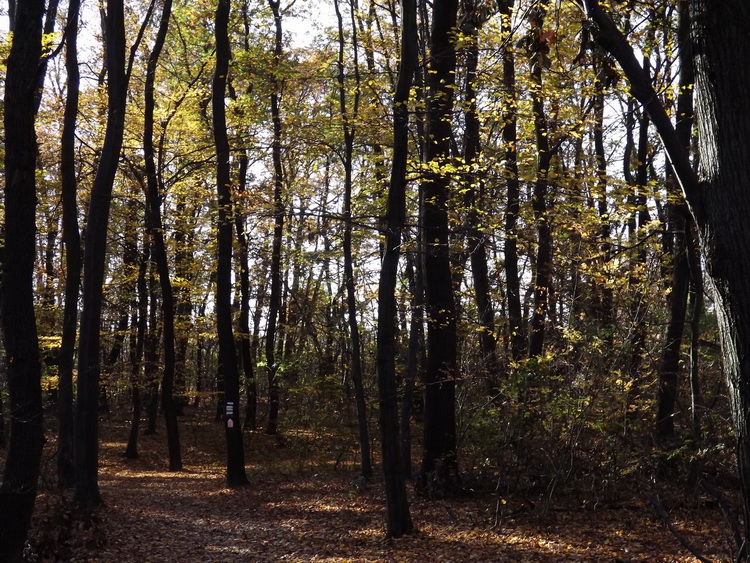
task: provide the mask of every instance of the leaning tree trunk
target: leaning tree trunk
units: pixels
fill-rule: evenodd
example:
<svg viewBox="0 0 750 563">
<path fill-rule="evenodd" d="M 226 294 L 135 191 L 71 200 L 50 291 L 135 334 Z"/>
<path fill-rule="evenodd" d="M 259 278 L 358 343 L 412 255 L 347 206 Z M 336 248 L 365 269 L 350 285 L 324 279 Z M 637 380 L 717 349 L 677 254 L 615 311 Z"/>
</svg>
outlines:
<svg viewBox="0 0 750 563">
<path fill-rule="evenodd" d="M 18 4 L 16 9 L 12 42 L 7 64 L 4 107 L 5 147 L 4 237 L 2 283 L 0 301 L 4 342 L 7 361 L 11 435 L 0 494 L 0 561 L 20 562 L 34 507 L 43 445 L 41 369 L 34 307 L 33 278 L 36 249 L 36 186 L 37 142 L 35 128 L 36 108 L 35 103 L 37 80 L 42 51 L 42 18 L 45 8 L 43 0 L 29 0 Z"/>
<path fill-rule="evenodd" d="M 737 442 L 737 456 L 743 503 L 745 541 L 736 559 L 749 560 L 750 552 L 747 541 L 750 536 L 750 376 L 750 314 L 750 237 L 747 219 L 750 215 L 750 174 L 746 165 L 750 158 L 750 97 L 746 95 L 750 84 L 750 67 L 745 60 L 750 44 L 746 26 L 750 18 L 750 5 L 744 0 L 690 0 L 691 29 L 696 80 L 695 86 L 696 118 L 700 164 L 698 176 L 694 173 L 689 159 L 671 122 L 627 41 L 608 15 L 595 0 L 587 0 L 585 4 L 597 41 L 617 59 L 631 84 L 631 92 L 645 106 L 658 130 L 699 229 L 704 257 L 713 291 L 721 338 L 723 365 L 727 378 L 734 430 Z"/>
<path fill-rule="evenodd" d="M 213 129 L 216 151 L 216 173 L 218 204 L 218 255 L 216 293 L 216 312 L 220 362 L 220 370 L 223 376 L 224 390 L 224 418 L 227 448 L 227 486 L 238 487 L 247 483 L 244 461 L 244 449 L 239 410 L 239 373 L 232 324 L 232 228 L 229 151 L 224 97 L 226 93 L 227 76 L 231 54 L 228 33 L 228 24 L 230 12 L 230 0 L 220 0 L 217 8 L 215 22 L 216 52 L 216 67 L 212 85 Z"/>
</svg>

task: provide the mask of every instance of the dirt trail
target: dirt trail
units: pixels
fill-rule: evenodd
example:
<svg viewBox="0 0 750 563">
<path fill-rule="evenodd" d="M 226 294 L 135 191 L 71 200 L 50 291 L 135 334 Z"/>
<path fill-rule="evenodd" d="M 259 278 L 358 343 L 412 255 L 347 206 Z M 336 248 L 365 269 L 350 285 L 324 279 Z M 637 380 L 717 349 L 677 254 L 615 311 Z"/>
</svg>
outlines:
<svg viewBox="0 0 750 563">
<path fill-rule="evenodd" d="M 184 459 L 197 463 L 178 473 L 164 472 L 163 436 L 142 438 L 140 460 L 130 461 L 120 457 L 125 444 L 117 441 L 102 443 L 101 492 L 107 505 L 98 511 L 93 526 L 76 521 L 64 535 L 70 546 L 64 561 L 156 563 L 315 561 L 340 562 L 417 562 L 620 561 L 695 561 L 643 502 L 635 502 L 621 509 L 532 509 L 511 498 L 502 503 L 492 495 L 473 495 L 447 501 L 429 501 L 416 497 L 412 499 L 412 516 L 420 532 L 398 540 L 384 541 L 384 497 L 380 481 L 361 489 L 355 485 L 356 471 L 351 467 L 334 470 L 335 464 L 301 462 L 300 452 L 268 442 L 258 433 L 248 438 L 248 487 L 238 490 L 225 489 L 220 440 L 207 445 L 204 437 L 186 433 Z M 719 512 L 705 509 L 670 513 L 673 525 L 705 556 L 717 561 L 730 555 Z M 41 499 L 37 527 L 54 526 L 54 520 L 44 514 L 45 499 Z M 51 536 L 53 531 L 36 529 L 36 534 Z M 500 525 L 492 528 L 499 505 Z M 207 425 L 207 432 L 216 436 L 216 428 Z"/>
</svg>

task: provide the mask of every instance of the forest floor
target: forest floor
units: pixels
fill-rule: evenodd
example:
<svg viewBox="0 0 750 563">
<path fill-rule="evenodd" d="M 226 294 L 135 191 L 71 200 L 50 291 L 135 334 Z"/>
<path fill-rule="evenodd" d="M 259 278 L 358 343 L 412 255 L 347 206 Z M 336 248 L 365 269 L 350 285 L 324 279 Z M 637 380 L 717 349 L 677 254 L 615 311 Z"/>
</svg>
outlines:
<svg viewBox="0 0 750 563">
<path fill-rule="evenodd" d="M 65 561 L 153 563 L 315 561 L 339 562 L 590 561 L 698 561 L 680 542 L 680 538 L 710 561 L 731 559 L 730 535 L 718 506 L 706 500 L 674 501 L 661 518 L 639 490 L 622 496 L 630 501 L 596 506 L 561 496 L 544 502 L 526 498 L 500 498 L 490 490 L 441 501 L 411 496 L 411 510 L 418 532 L 396 540 L 384 539 L 384 492 L 381 478 L 363 487 L 357 480 L 354 451 L 341 450 L 324 436 L 286 433 L 283 441 L 259 432 L 248 432 L 246 454 L 249 486 L 232 490 L 225 488 L 223 434 L 219 425 L 190 416 L 181 421 L 184 472 L 166 472 L 165 433 L 139 438 L 140 459 L 123 459 L 127 429 L 125 421 L 104 421 L 102 427 L 100 486 L 105 505 L 87 518 L 70 511 L 70 493 L 61 493 L 53 487 L 54 451 L 47 455 L 28 552 L 30 561 Z M 48 450 L 55 444 L 48 438 Z"/>
</svg>

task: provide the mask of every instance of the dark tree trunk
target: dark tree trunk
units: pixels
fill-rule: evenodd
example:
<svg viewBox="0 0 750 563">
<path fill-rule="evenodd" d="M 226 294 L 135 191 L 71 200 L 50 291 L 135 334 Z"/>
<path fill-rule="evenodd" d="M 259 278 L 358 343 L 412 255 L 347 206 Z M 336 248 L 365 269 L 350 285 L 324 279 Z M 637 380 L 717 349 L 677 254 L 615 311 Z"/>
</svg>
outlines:
<svg viewBox="0 0 750 563">
<path fill-rule="evenodd" d="M 506 178 L 507 200 L 504 221 L 504 267 L 507 290 L 508 326 L 508 338 L 510 342 L 511 357 L 515 362 L 523 357 L 525 349 L 525 335 L 521 303 L 520 280 L 518 265 L 518 241 L 517 228 L 520 209 L 520 187 L 517 157 L 517 116 L 515 58 L 512 46 L 513 42 L 509 39 L 502 48 L 503 68 L 504 101 L 503 106 L 503 128 L 502 135 L 505 148 L 505 161 L 504 170 Z M 511 38 L 512 28 L 511 18 L 514 0 L 507 0 L 500 4 L 502 30 Z"/>
<path fill-rule="evenodd" d="M 659 371 L 659 385 L 657 389 L 657 410 L 655 430 L 655 437 L 660 447 L 669 447 L 674 434 L 674 423 L 673 418 L 676 399 L 678 378 L 681 371 L 680 353 L 687 310 L 687 301 L 690 277 L 685 236 L 686 220 L 680 208 L 674 204 L 669 204 L 669 230 L 674 233 L 674 246 L 672 254 L 672 277 L 668 299 L 669 317 Z"/>
<path fill-rule="evenodd" d="M 240 356 L 246 388 L 246 404 L 244 428 L 253 430 L 257 429 L 257 385 L 254 371 L 254 361 L 250 330 L 250 281 L 248 241 L 244 215 L 236 205 L 235 214 L 235 224 L 239 249 L 238 252 L 240 292 L 239 339 Z M 241 196 L 245 192 L 248 162 L 247 150 L 240 153 L 239 180 L 239 187 L 238 192 Z"/>
<path fill-rule="evenodd" d="M 130 344 L 130 357 L 132 404 L 132 415 L 129 436 L 124 455 L 127 459 L 134 459 L 138 457 L 138 436 L 141 418 L 143 381 L 141 375 L 143 368 L 144 346 L 145 342 L 148 308 L 148 295 L 146 279 L 146 272 L 147 264 L 146 260 L 141 260 L 136 286 L 138 299 L 136 312 L 131 315 Z"/>
<path fill-rule="evenodd" d="M 4 109 L 5 149 L 4 237 L 1 305 L 3 334 L 7 363 L 11 432 L 2 484 L 0 488 L 0 561 L 20 562 L 34 507 L 43 445 L 41 369 L 34 306 L 33 277 L 36 254 L 35 228 L 37 143 L 35 129 L 36 108 L 35 101 L 41 55 L 42 18 L 45 8 L 43 0 L 29 0 L 19 4 L 15 11 L 14 32 L 6 71 Z"/>
<path fill-rule="evenodd" d="M 673 418 L 677 394 L 677 384 L 680 371 L 680 353 L 686 319 L 692 267 L 689 260 L 693 238 L 691 231 L 694 225 L 682 201 L 669 201 L 667 205 L 668 221 L 668 231 L 666 236 L 672 236 L 672 280 L 668 303 L 670 314 L 662 355 L 657 393 L 657 412 L 655 430 L 655 437 L 664 448 L 674 436 Z M 676 131 L 682 145 L 686 151 L 690 150 L 691 145 L 693 114 L 693 96 L 694 74 L 692 62 L 692 52 L 689 34 L 689 14 L 687 1 L 683 0 L 679 5 L 679 24 L 678 33 L 680 69 L 679 86 L 676 108 L 677 114 Z"/>
<path fill-rule="evenodd" d="M 421 262 L 417 253 L 409 253 L 406 258 L 407 262 L 406 270 L 411 297 L 411 313 L 405 377 L 400 417 L 401 451 L 405 479 L 412 479 L 412 455 L 411 420 L 415 403 L 415 391 L 417 380 L 424 380 L 425 354 L 424 329 L 424 285 Z M 417 248 L 421 248 L 421 241 L 417 239 Z"/>
<path fill-rule="evenodd" d="M 605 264 L 611 259 L 611 226 L 610 215 L 607 197 L 607 159 L 604 138 L 604 119 L 606 79 L 613 63 L 607 59 L 602 59 L 595 83 L 596 91 L 594 98 L 594 119 L 595 123 L 593 135 L 597 170 L 596 192 L 589 205 L 596 208 L 599 216 L 602 260 Z M 610 346 L 614 345 L 614 304 L 613 291 L 609 284 L 594 281 L 594 316 L 602 325 L 602 332 L 605 342 Z"/>
<path fill-rule="evenodd" d="M 58 484 L 62 487 L 74 487 L 73 440 L 74 413 L 73 408 L 73 374 L 82 258 L 81 253 L 81 240 L 78 219 L 75 137 L 79 95 L 79 75 L 77 42 L 80 0 L 70 0 L 68 8 L 65 59 L 67 92 L 61 137 L 61 162 L 60 166 L 62 211 L 62 226 L 66 268 L 64 307 L 61 346 L 58 358 L 58 445 L 57 460 Z"/>
<path fill-rule="evenodd" d="M 239 346 L 240 359 L 245 383 L 246 397 L 244 429 L 255 430 L 257 426 L 257 384 L 255 374 L 255 360 L 253 353 L 250 329 L 250 272 L 248 238 L 246 216 L 241 205 L 236 205 L 234 209 L 234 223 L 237 239 L 237 254 L 240 297 L 238 326 L 239 334 L 238 342 Z M 247 190 L 247 179 L 249 160 L 249 148 L 243 148 L 238 151 L 238 183 L 237 192 L 239 201 L 243 200 Z M 246 53 L 250 53 L 250 17 L 247 1 L 242 4 L 242 17 L 244 28 L 244 48 Z M 253 82 L 249 81 L 247 88 L 248 95 L 252 92 Z M 229 87 L 231 99 L 236 100 L 235 90 Z M 239 116 L 243 117 L 242 109 L 238 109 Z"/>
<path fill-rule="evenodd" d="M 111 195 L 123 140 L 127 85 L 125 62 L 124 6 L 122 0 L 107 0 L 106 23 L 106 52 L 108 79 L 107 83 L 108 103 L 106 131 L 98 167 L 90 195 L 83 264 L 83 293 L 80 330 L 78 379 L 74 438 L 75 450 L 76 498 L 84 507 L 93 507 L 101 503 L 98 481 L 98 391 L 100 371 L 100 327 L 108 225 Z"/>
<path fill-rule="evenodd" d="M 750 363 L 744 360 L 750 352 L 750 304 L 746 297 L 750 292 L 750 230 L 747 226 L 747 218 L 750 214 L 750 180 L 746 164 L 750 159 L 750 144 L 745 142 L 750 134 L 750 98 L 746 94 L 750 81 L 750 67 L 744 59 L 750 48 L 750 39 L 745 24 L 750 20 L 750 4 L 743 0 L 690 0 L 691 31 L 696 79 L 695 94 L 700 167 L 698 177 L 694 174 L 690 161 L 670 120 L 627 41 L 611 19 L 595 0 L 586 0 L 585 6 L 594 26 L 596 40 L 617 59 L 630 82 L 632 93 L 646 108 L 658 130 L 699 229 L 704 257 L 713 290 L 721 337 L 723 363 L 728 383 L 743 501 L 745 542 L 737 556 L 737 560 L 748 560 L 750 553 L 747 541 L 750 536 L 750 372 Z"/>
<path fill-rule="evenodd" d="M 146 198 L 147 202 L 146 223 L 153 241 L 153 256 L 160 281 L 163 328 L 163 342 L 164 362 L 161 389 L 161 401 L 166 428 L 170 471 L 182 471 L 182 465 L 177 414 L 177 406 L 174 395 L 174 388 L 176 357 L 175 346 L 175 306 L 166 248 L 161 210 L 160 178 L 154 154 L 154 85 L 157 66 L 167 33 L 171 11 L 171 0 L 164 0 L 160 22 L 154 45 L 147 64 L 146 80 L 144 88 L 144 124 L 143 143 L 146 174 Z"/>
<path fill-rule="evenodd" d="M 455 385 L 457 354 L 456 313 L 449 248 L 448 199 L 450 176 L 446 173 L 438 171 L 428 173 L 422 185 L 423 192 L 422 215 L 425 251 L 424 265 L 428 329 L 425 404 L 424 450 L 420 474 L 420 487 L 430 494 L 442 495 L 458 485 L 458 474 L 456 444 Z M 427 130 L 426 151 L 427 162 L 439 168 L 449 164 L 456 63 L 455 34 L 458 4 L 457 0 L 436 0 L 433 4 L 431 44 L 428 66 Z"/>
<path fill-rule="evenodd" d="M 272 73 L 271 112 L 273 131 L 272 156 L 274 173 L 274 224 L 271 261 L 271 283 L 265 349 L 268 377 L 269 407 L 266 433 L 275 434 L 277 430 L 279 403 L 278 360 L 276 356 L 277 324 L 281 309 L 282 293 L 281 255 L 284 224 L 282 148 L 282 125 L 280 113 L 280 85 Z M 275 35 L 274 52 L 274 65 L 279 66 L 282 53 L 282 17 L 280 13 L 280 2 L 276 0 L 269 0 L 269 5 L 273 11 Z"/>
<path fill-rule="evenodd" d="M 351 344 L 351 365 L 350 372 L 355 392 L 360 449 L 362 478 L 369 480 L 372 476 L 372 467 L 364 390 L 362 378 L 361 344 L 357 315 L 357 309 L 352 250 L 352 189 L 353 155 L 355 135 L 355 125 L 351 122 L 358 118 L 360 87 L 359 67 L 357 51 L 357 29 L 355 19 L 355 5 L 350 3 L 352 22 L 351 30 L 354 53 L 354 71 L 356 83 L 352 109 L 347 108 L 347 90 L 345 82 L 344 52 L 345 42 L 343 20 L 340 10 L 338 0 L 333 0 L 337 17 L 339 48 L 337 65 L 338 69 L 337 77 L 339 94 L 339 105 L 344 133 L 344 200 L 343 204 L 344 236 L 343 242 L 344 264 L 344 272 L 348 321 Z"/>
<path fill-rule="evenodd" d="M 230 0 L 219 0 L 215 18 L 216 66 L 212 84 L 213 131 L 216 148 L 216 172 L 218 207 L 218 254 L 216 292 L 216 310 L 220 363 L 224 384 L 224 422 L 226 433 L 227 455 L 227 487 L 238 487 L 247 484 L 244 457 L 244 446 L 239 411 L 239 373 L 232 324 L 232 289 L 231 285 L 232 265 L 232 214 L 229 142 L 227 135 L 226 112 L 224 100 L 231 56 L 228 29 Z"/>
<path fill-rule="evenodd" d="M 159 306 L 153 267 L 153 262 L 148 262 L 147 266 L 146 289 L 148 298 L 147 323 L 144 346 L 144 381 L 147 391 L 146 405 L 147 423 L 144 435 L 155 435 L 157 431 L 157 425 L 159 398 L 159 385 L 158 366 L 159 354 L 158 350 L 160 338 L 157 323 Z M 145 260 L 150 260 L 152 241 L 148 240 Z"/>
<path fill-rule="evenodd" d="M 482 213 L 485 203 L 484 188 L 485 184 L 480 161 L 481 156 L 480 121 L 478 114 L 476 84 L 479 53 L 478 30 L 483 21 L 476 6 L 472 3 L 464 17 L 463 31 L 468 32 L 467 45 L 464 49 L 466 72 L 464 100 L 468 105 L 465 115 L 464 164 L 467 168 L 466 188 L 468 212 L 467 239 L 474 290 L 474 295 L 478 318 L 482 376 L 486 380 L 488 390 L 494 394 L 499 380 L 500 368 L 496 350 L 495 325 L 494 320 L 495 312 L 490 292 L 488 273 L 487 246 L 487 233 L 482 230 Z"/>
<path fill-rule="evenodd" d="M 417 62 L 417 47 L 416 0 L 402 0 L 402 26 L 399 74 L 393 101 L 394 122 L 393 161 L 388 196 L 385 240 L 379 284 L 378 297 L 377 359 L 382 457 L 385 482 L 387 513 L 387 536 L 397 538 L 412 532 L 414 528 L 410 515 L 399 442 L 396 373 L 396 304 L 395 295 L 400 251 L 405 220 L 406 180 L 408 153 L 409 125 L 409 94 Z"/>
<path fill-rule="evenodd" d="M 542 39 L 545 18 L 549 3 L 544 0 L 536 3 L 530 14 L 532 39 L 531 49 L 535 58 L 531 61 L 532 107 L 537 154 L 536 174 L 531 201 L 537 232 L 537 249 L 533 285 L 533 309 L 530 321 L 529 346 L 529 357 L 534 358 L 543 355 L 549 304 L 549 293 L 552 280 L 552 237 L 547 205 L 549 185 L 548 177 L 551 160 L 549 133 L 545 111 L 545 102 L 543 94 L 543 69 L 549 47 Z"/>
</svg>

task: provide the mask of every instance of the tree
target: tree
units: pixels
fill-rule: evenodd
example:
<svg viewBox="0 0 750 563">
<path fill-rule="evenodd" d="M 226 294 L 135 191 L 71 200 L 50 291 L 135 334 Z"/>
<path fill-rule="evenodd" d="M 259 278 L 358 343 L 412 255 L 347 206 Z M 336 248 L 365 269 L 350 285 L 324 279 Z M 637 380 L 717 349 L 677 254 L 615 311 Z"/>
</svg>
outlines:
<svg viewBox="0 0 750 563">
<path fill-rule="evenodd" d="M 414 527 L 410 515 L 399 445 L 399 429 L 397 405 L 396 366 L 396 309 L 395 292 L 400 251 L 405 220 L 406 181 L 409 132 L 409 96 L 417 61 L 417 47 L 416 0 L 402 0 L 401 54 L 398 78 L 393 100 L 393 159 L 387 205 L 385 239 L 378 291 L 377 370 L 379 397 L 381 440 L 386 493 L 387 519 L 387 536 L 398 538 L 413 531 Z"/>
<path fill-rule="evenodd" d="M 273 212 L 274 222 L 271 257 L 270 288 L 268 317 L 266 333 L 265 352 L 268 374 L 269 410 L 266 430 L 268 434 L 276 434 L 279 405 L 279 360 L 276 356 L 277 338 L 276 332 L 281 312 L 282 288 L 281 260 L 284 225 L 283 189 L 284 185 L 284 171 L 282 165 L 282 123 L 280 111 L 281 85 L 277 75 L 281 61 L 283 40 L 282 27 L 282 14 L 280 10 L 280 0 L 268 0 L 274 19 L 274 28 L 273 69 L 271 73 L 271 115 L 273 126 L 272 156 L 273 166 Z"/>
<path fill-rule="evenodd" d="M 83 263 L 83 294 L 80 326 L 78 383 L 75 419 L 74 449 L 76 497 L 83 506 L 92 507 L 102 503 L 98 485 L 98 408 L 100 365 L 100 329 L 108 224 L 112 189 L 116 174 L 123 140 L 128 81 L 125 64 L 124 6 L 122 0 L 108 0 L 105 21 L 106 30 L 107 86 L 108 98 L 106 131 L 95 179 L 91 190 L 86 227 L 86 234 Z"/>
<path fill-rule="evenodd" d="M 700 233 L 702 249 L 714 295 L 721 337 L 723 363 L 729 389 L 733 425 L 737 442 L 737 456 L 743 503 L 745 539 L 738 554 L 737 560 L 750 560 L 750 452 L 750 364 L 744 360 L 750 340 L 750 290 L 748 286 L 750 257 L 750 231 L 745 220 L 750 215 L 749 178 L 745 164 L 750 157 L 750 145 L 743 141 L 750 133 L 750 99 L 745 94 L 750 83 L 750 68 L 743 60 L 750 47 L 750 37 L 746 32 L 746 23 L 750 18 L 750 5 L 740 0 L 690 0 L 691 32 L 695 78 L 696 119 L 698 135 L 699 169 L 696 176 L 678 135 L 645 72 L 636 59 L 632 48 L 607 13 L 596 0 L 587 0 L 583 5 L 594 26 L 595 39 L 618 60 L 631 85 L 631 92 L 646 108 L 661 137 Z"/>
<path fill-rule="evenodd" d="M 504 214 L 504 232 L 505 236 L 504 255 L 504 266 L 507 289 L 508 326 L 508 338 L 510 342 L 511 358 L 515 361 L 520 360 L 523 355 L 525 340 L 522 319 L 521 294 L 518 264 L 518 234 L 517 230 L 520 210 L 520 188 L 518 162 L 516 79 L 516 65 L 513 49 L 511 17 L 515 0 L 500 2 L 500 13 L 504 44 L 502 48 L 503 67 L 502 71 L 504 91 L 503 128 L 502 135 L 505 148 L 505 159 L 504 172 L 507 189 L 507 202 Z"/>
<path fill-rule="evenodd" d="M 425 247 L 424 266 L 428 331 L 427 336 L 427 364 L 425 382 L 425 412 L 424 451 L 420 473 L 421 487 L 439 495 L 457 485 L 458 473 L 456 444 L 455 394 L 457 358 L 456 306 L 454 297 L 449 248 L 448 196 L 451 180 L 450 169 L 451 123 L 454 95 L 456 61 L 455 34 L 458 6 L 457 0 L 436 0 L 433 5 L 427 80 L 428 84 L 426 157 L 428 169 L 423 183 L 422 221 Z"/>
<path fill-rule="evenodd" d="M 220 369 L 224 386 L 224 419 L 227 448 L 227 487 L 238 487 L 247 484 L 244 459 L 244 448 L 239 411 L 239 373 L 232 324 L 231 284 L 232 266 L 232 215 L 230 165 L 230 150 L 227 132 L 225 101 L 227 78 L 231 54 L 228 33 L 228 24 L 230 13 L 230 0 L 219 0 L 215 16 L 216 66 L 212 84 L 212 104 L 213 130 L 216 148 L 216 183 L 218 203 L 217 231 L 218 251 L 216 271 L 216 319 L 219 341 Z"/>
<path fill-rule="evenodd" d="M 65 245 L 66 276 L 65 281 L 65 300 L 61 344 L 57 359 L 59 374 L 58 401 L 58 418 L 59 422 L 58 437 L 58 481 L 61 486 L 70 487 L 74 485 L 73 440 L 74 410 L 73 381 L 74 356 L 76 343 L 81 266 L 81 240 L 78 219 L 75 137 L 78 109 L 80 75 L 79 70 L 77 42 L 80 0 L 73 0 L 69 2 L 66 29 L 65 65 L 67 77 L 67 91 L 60 145 L 60 164 L 63 241 Z"/>
<path fill-rule="evenodd" d="M 31 0 L 16 5 L 12 28 L 14 32 L 7 67 L 4 104 L 5 150 L 4 236 L 2 282 L 0 298 L 4 342 L 7 359 L 11 417 L 10 421 L 11 433 L 3 480 L 0 489 L 0 560 L 11 563 L 20 562 L 34 507 L 43 446 L 41 370 L 32 284 L 36 254 L 36 174 L 38 148 L 35 127 L 40 65 L 42 61 L 42 17 L 45 11 L 45 1 Z"/>
<path fill-rule="evenodd" d="M 367 423 L 366 406 L 362 377 L 361 344 L 357 314 L 356 295 L 352 251 L 352 178 L 355 126 L 353 122 L 359 117 L 360 81 L 357 47 L 357 27 L 354 19 L 356 6 L 352 0 L 350 7 L 352 18 L 352 42 L 354 50 L 354 71 L 356 83 L 352 109 L 347 109 L 347 95 L 345 79 L 344 53 L 345 43 L 343 20 L 338 0 L 334 0 L 338 26 L 339 51 L 337 65 L 338 69 L 337 78 L 339 93 L 339 106 L 342 122 L 344 138 L 344 152 L 343 156 L 344 174 L 344 200 L 343 220 L 345 221 L 343 247 L 347 310 L 351 344 L 351 375 L 355 390 L 360 447 L 362 476 L 368 481 L 372 476 L 372 467 Z"/>
<path fill-rule="evenodd" d="M 549 137 L 550 133 L 547 121 L 543 88 L 543 72 L 548 58 L 549 46 L 546 41 L 544 25 L 549 5 L 546 0 L 535 2 L 529 13 L 530 27 L 529 49 L 531 60 L 532 109 L 537 153 L 536 162 L 536 178 L 531 199 L 537 231 L 537 249 L 533 285 L 533 309 L 530 322 L 529 349 L 528 354 L 530 358 L 536 358 L 542 355 L 545 339 L 552 271 L 552 240 L 550 218 L 548 212 L 548 197 L 550 168 L 552 161 L 552 150 Z"/>
<path fill-rule="evenodd" d="M 147 202 L 146 223 L 153 240 L 153 255 L 158 273 L 162 295 L 164 361 L 161 391 L 161 403 L 165 418 L 169 457 L 169 470 L 180 471 L 182 467 L 177 416 L 177 406 L 174 395 L 174 387 L 176 360 L 175 341 L 175 306 L 161 214 L 160 175 L 157 169 L 154 153 L 154 85 L 157 65 L 167 35 L 171 13 L 171 0 L 165 0 L 155 42 L 148 59 L 144 95 L 144 124 L 143 141 L 146 176 L 146 198 Z"/>
</svg>

